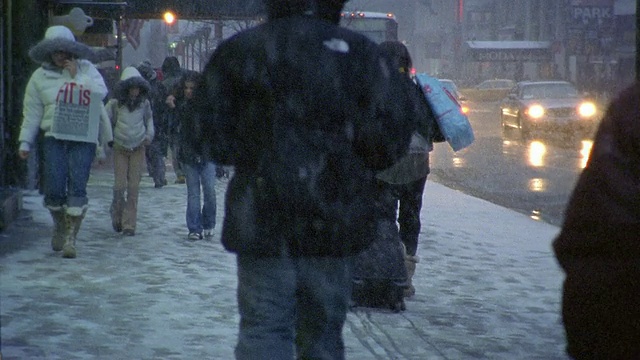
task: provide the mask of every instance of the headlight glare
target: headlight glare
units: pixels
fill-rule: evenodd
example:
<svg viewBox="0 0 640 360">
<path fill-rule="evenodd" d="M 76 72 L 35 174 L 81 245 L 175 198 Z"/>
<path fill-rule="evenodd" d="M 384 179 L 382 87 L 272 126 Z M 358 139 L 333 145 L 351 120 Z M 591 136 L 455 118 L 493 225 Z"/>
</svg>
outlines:
<svg viewBox="0 0 640 360">
<path fill-rule="evenodd" d="M 527 113 L 529 117 L 534 118 L 536 119 L 541 117 L 544 116 L 545 112 L 544 108 L 540 105 L 531 105 L 527 110 Z"/>
<path fill-rule="evenodd" d="M 596 105 L 591 102 L 584 102 L 579 105 L 578 110 L 578 114 L 582 117 L 591 117 L 595 115 L 596 113 Z"/>
</svg>

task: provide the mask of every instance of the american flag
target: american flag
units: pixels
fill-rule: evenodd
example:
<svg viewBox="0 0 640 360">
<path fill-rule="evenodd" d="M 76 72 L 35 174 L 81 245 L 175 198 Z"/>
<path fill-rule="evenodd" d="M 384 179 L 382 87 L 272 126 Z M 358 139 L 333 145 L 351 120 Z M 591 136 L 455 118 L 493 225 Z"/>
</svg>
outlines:
<svg viewBox="0 0 640 360">
<path fill-rule="evenodd" d="M 140 19 L 124 19 L 122 23 L 122 31 L 126 37 L 126 38 L 129 43 L 133 48 L 133 49 L 137 49 L 140 44 L 140 32 L 146 20 Z"/>
</svg>

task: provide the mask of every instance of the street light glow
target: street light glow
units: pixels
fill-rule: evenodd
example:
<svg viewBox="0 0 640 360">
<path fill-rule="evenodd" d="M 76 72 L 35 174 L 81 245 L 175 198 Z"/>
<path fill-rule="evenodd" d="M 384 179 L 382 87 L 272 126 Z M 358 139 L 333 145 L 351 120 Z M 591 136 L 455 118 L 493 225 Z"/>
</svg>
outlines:
<svg viewBox="0 0 640 360">
<path fill-rule="evenodd" d="M 163 18 L 166 23 L 170 25 L 174 23 L 175 21 L 175 15 L 170 11 L 168 11 L 164 13 Z"/>
</svg>

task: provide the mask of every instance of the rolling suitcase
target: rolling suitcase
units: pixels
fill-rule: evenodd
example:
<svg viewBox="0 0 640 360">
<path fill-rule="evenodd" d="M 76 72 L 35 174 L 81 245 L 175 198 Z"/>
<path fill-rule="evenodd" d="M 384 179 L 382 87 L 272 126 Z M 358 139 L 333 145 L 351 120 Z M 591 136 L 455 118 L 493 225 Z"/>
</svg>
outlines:
<svg viewBox="0 0 640 360">
<path fill-rule="evenodd" d="M 369 247 L 356 256 L 354 263 L 353 287 L 351 301 L 351 307 L 364 307 L 387 308 L 396 312 L 405 310 L 403 291 L 408 285 L 406 268 L 404 262 L 404 254 L 397 227 L 394 222 L 387 220 L 381 220 L 378 225 L 378 235 Z"/>
</svg>

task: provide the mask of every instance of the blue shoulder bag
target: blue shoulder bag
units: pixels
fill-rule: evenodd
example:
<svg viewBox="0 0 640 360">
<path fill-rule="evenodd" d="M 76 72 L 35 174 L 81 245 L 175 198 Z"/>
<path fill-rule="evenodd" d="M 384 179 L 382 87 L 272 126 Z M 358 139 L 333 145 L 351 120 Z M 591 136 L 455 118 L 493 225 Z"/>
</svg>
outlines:
<svg viewBox="0 0 640 360">
<path fill-rule="evenodd" d="M 441 84 L 438 79 L 432 77 L 426 74 L 422 73 L 416 75 L 416 80 L 429 104 L 430 104 L 441 132 L 453 150 L 457 151 L 465 148 L 472 144 L 475 138 L 471 125 L 467 117 L 462 112 L 460 105 L 455 99 Z"/>
</svg>

